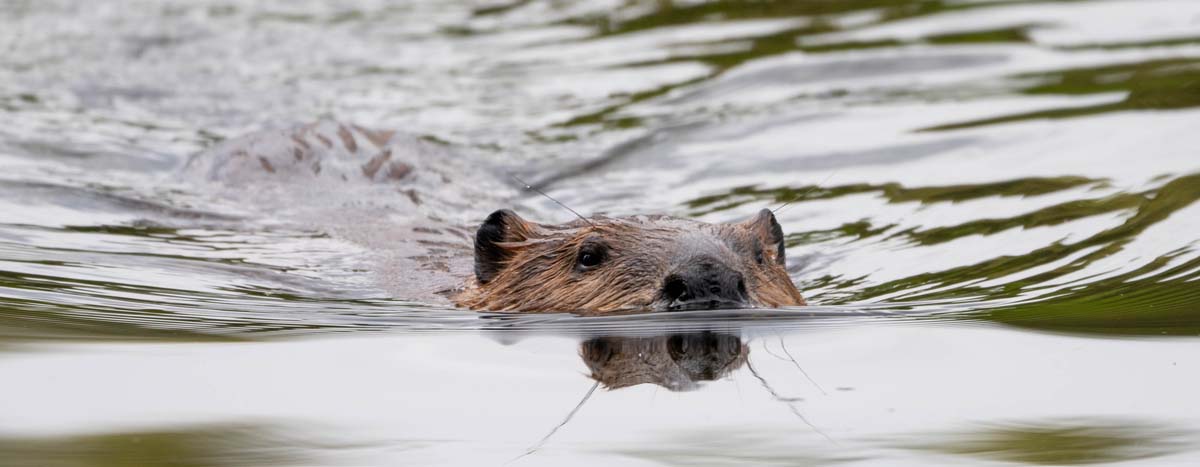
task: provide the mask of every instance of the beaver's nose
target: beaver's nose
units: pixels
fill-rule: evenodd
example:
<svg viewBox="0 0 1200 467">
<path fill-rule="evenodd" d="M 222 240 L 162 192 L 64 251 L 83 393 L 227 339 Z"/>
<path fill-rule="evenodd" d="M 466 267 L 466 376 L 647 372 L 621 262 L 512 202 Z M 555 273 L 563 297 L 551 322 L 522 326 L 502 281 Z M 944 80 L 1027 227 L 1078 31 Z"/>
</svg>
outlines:
<svg viewBox="0 0 1200 467">
<path fill-rule="evenodd" d="M 662 294 L 670 309 L 699 309 L 732 308 L 746 305 L 747 294 L 743 275 L 725 265 L 715 258 L 705 256 L 688 261 L 680 268 L 665 278 Z"/>
</svg>

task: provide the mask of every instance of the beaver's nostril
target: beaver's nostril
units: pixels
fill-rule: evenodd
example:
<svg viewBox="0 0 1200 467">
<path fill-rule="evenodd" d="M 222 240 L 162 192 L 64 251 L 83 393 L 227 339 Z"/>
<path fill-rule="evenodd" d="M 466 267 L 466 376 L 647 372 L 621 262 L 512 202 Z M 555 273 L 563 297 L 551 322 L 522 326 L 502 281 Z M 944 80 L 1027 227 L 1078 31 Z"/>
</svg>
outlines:
<svg viewBox="0 0 1200 467">
<path fill-rule="evenodd" d="M 676 276 L 673 276 L 668 278 L 664 286 L 663 292 L 665 297 L 670 301 L 685 300 L 688 298 L 688 288 L 686 283 L 683 279 Z"/>
<path fill-rule="evenodd" d="M 667 275 L 662 283 L 661 298 L 673 309 L 698 309 L 713 308 L 747 302 L 749 298 L 745 278 L 742 273 L 713 259 L 701 257 L 687 262 Z"/>
</svg>

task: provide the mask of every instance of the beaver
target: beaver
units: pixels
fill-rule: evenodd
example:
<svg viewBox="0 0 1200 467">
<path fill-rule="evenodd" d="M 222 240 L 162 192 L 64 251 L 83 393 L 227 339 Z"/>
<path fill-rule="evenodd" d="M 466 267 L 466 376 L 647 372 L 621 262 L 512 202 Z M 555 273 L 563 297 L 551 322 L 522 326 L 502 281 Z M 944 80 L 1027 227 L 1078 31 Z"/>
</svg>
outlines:
<svg viewBox="0 0 1200 467">
<path fill-rule="evenodd" d="M 401 252 L 390 267 L 389 281 L 438 288 L 419 295 L 423 299 L 435 294 L 462 308 L 496 311 L 566 311 L 592 313 L 796 306 L 806 303 L 786 272 L 784 234 L 772 211 L 765 209 L 743 222 L 713 224 L 663 215 L 595 216 L 555 225 L 527 221 L 508 208 L 490 213 L 472 236 L 446 213 L 465 216 L 478 204 L 512 202 L 497 193 L 516 193 L 495 180 L 480 178 L 488 166 L 425 140 L 393 131 L 380 131 L 324 120 L 288 129 L 264 131 L 225 142 L 193 156 L 182 169 L 183 176 L 253 196 L 253 203 L 275 204 L 267 210 L 276 215 L 299 206 L 308 207 L 307 221 L 327 223 L 326 231 L 354 242 L 354 235 L 338 223 L 382 223 L 369 231 L 404 230 L 367 246 Z M 359 217 L 348 217 L 344 205 L 380 202 L 387 199 L 386 206 L 373 206 Z M 436 273 L 449 277 L 431 279 Z"/>
</svg>

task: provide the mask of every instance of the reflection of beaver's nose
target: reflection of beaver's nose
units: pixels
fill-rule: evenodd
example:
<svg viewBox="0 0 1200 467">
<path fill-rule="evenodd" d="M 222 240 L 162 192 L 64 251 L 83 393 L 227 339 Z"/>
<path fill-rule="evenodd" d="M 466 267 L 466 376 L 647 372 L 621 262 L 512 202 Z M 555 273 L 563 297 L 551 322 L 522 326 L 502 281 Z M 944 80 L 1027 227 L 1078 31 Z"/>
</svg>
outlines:
<svg viewBox="0 0 1200 467">
<path fill-rule="evenodd" d="M 701 256 L 688 261 L 680 268 L 665 279 L 662 293 L 671 308 L 680 309 L 717 308 L 743 304 L 747 301 L 747 294 L 743 275 L 725 265 L 718 260 L 708 256 Z"/>
</svg>

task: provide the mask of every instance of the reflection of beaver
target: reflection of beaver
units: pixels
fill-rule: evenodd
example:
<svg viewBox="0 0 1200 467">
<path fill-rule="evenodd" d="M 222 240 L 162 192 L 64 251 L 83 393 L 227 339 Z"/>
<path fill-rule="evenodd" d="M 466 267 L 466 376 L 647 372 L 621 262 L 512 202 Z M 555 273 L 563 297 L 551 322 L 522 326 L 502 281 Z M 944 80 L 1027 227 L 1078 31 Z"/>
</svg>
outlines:
<svg viewBox="0 0 1200 467">
<path fill-rule="evenodd" d="M 463 279 L 469 269 L 467 239 L 450 234 L 433 240 L 421 238 L 405 253 L 403 266 L 392 266 L 399 276 L 389 280 L 410 284 L 439 284 L 426 293 L 466 281 L 466 287 L 446 294 L 457 306 L 500 311 L 579 311 L 670 310 L 805 305 L 804 300 L 785 272 L 784 234 L 769 209 L 742 223 L 714 224 L 663 216 L 601 217 L 548 226 L 527 221 L 507 209 L 493 212 L 479 228 L 474 237 L 474 280 Z M 403 221 L 404 228 L 393 226 L 400 238 L 379 246 L 391 248 L 404 241 L 403 230 L 411 231 L 410 238 L 461 231 L 443 216 L 449 212 L 463 212 L 485 200 L 490 203 L 508 188 L 480 175 L 479 165 L 432 143 L 394 132 L 378 132 L 326 120 L 290 129 L 266 131 L 228 141 L 190 158 L 183 175 L 218 183 L 234 192 L 254 196 L 254 204 L 277 203 L 275 212 L 309 206 L 308 219 L 334 224 L 346 218 L 344 205 L 382 200 L 385 204 L 366 212 L 370 220 Z M 438 272 L 459 275 L 458 279 L 430 280 Z M 361 225 L 361 218 L 342 222 Z"/>
<path fill-rule="evenodd" d="M 746 361 L 749 350 L 737 336 L 704 332 L 665 336 L 647 337 L 627 337 L 607 336 L 590 339 L 581 344 L 581 356 L 591 371 L 591 377 L 609 389 L 615 389 L 647 383 L 655 384 L 674 391 L 698 389 L 697 382 L 716 380 L 741 367 Z"/>
</svg>

